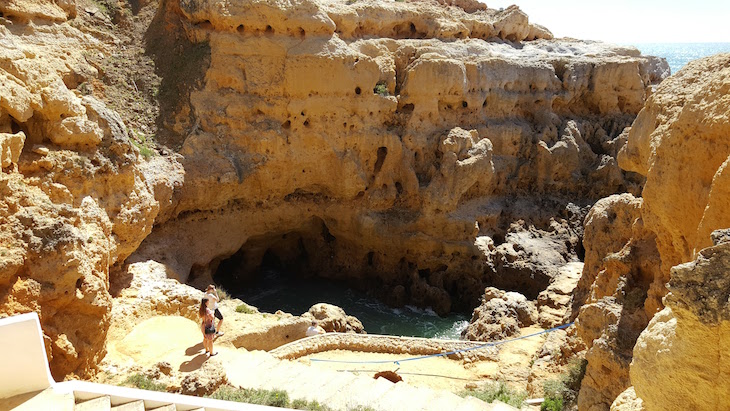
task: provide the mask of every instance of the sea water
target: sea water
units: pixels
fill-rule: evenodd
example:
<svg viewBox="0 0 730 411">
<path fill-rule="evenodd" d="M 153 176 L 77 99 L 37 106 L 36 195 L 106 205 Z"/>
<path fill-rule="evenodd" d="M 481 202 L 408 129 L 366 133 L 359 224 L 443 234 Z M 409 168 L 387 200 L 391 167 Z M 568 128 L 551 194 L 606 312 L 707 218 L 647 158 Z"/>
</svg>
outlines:
<svg viewBox="0 0 730 411">
<path fill-rule="evenodd" d="M 639 49 L 643 55 L 649 55 L 666 58 L 673 75 L 690 61 L 719 53 L 730 52 L 730 43 L 638 43 L 632 45 Z"/>
<path fill-rule="evenodd" d="M 467 326 L 470 316 L 456 313 L 441 317 L 429 308 L 419 308 L 411 306 L 392 308 L 373 297 L 339 283 L 319 278 L 304 279 L 289 275 L 278 269 L 265 267 L 254 281 L 234 294 L 239 298 L 263 312 L 273 313 L 278 309 L 298 316 L 307 311 L 311 306 L 318 303 L 329 303 L 343 308 L 347 314 L 357 317 L 363 324 L 366 333 L 377 334 L 449 339 L 460 339 L 460 334 Z"/>
</svg>

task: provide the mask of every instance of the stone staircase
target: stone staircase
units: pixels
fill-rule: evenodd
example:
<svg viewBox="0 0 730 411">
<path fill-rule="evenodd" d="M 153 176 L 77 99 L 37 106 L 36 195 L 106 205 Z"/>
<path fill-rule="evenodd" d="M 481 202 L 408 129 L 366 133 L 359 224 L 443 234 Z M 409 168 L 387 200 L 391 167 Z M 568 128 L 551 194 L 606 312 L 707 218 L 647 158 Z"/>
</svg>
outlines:
<svg viewBox="0 0 730 411">
<path fill-rule="evenodd" d="M 402 411 L 406 410 L 423 411 L 440 411 L 444 410 L 457 411 L 508 411 L 517 409 L 501 402 L 487 403 L 472 397 L 463 398 L 447 391 L 415 387 L 402 382 L 394 383 L 382 378 L 377 379 L 367 376 L 360 376 L 347 372 L 341 372 L 305 365 L 296 361 L 280 360 L 263 351 L 246 352 L 248 358 L 242 368 L 240 360 L 234 366 L 224 365 L 228 379 L 234 385 L 244 388 L 266 389 L 270 390 L 277 389 L 286 391 L 291 399 L 304 399 L 308 401 L 316 401 L 332 409 L 345 411 L 362 407 L 366 407 L 379 411 Z"/>
</svg>

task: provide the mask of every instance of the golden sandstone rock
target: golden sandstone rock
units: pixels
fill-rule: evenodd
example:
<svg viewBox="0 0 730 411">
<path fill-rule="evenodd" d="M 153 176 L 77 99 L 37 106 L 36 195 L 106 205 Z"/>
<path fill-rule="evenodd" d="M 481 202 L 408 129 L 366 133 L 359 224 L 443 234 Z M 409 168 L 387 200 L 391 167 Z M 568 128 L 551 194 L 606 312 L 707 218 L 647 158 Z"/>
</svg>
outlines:
<svg viewBox="0 0 730 411">
<path fill-rule="evenodd" d="M 730 107 L 726 98 L 730 68 L 730 55 L 723 54 L 692 63 L 659 85 L 628 132 L 628 141 L 619 154 L 621 168 L 646 175 L 646 181 L 641 202 L 625 195 L 601 200 L 594 207 L 586 221 L 586 266 L 574 302 L 578 306 L 585 303 L 578 316 L 578 333 L 590 348 L 587 355 L 589 364 L 579 400 L 580 409 L 607 409 L 615 397 L 632 383 L 636 386 L 636 394 L 648 409 L 717 409 L 715 390 L 728 390 L 714 379 L 700 383 L 701 368 L 679 370 L 690 346 L 702 353 L 714 352 L 724 343 L 711 335 L 722 335 L 722 325 L 705 323 L 671 307 L 676 296 L 663 298 L 667 294 L 666 283 L 675 283 L 684 266 L 674 268 L 670 277 L 670 267 L 698 258 L 697 250 L 711 245 L 711 231 L 730 226 L 726 172 L 730 147 L 728 140 Z M 635 371 L 633 364 L 630 381 L 627 373 L 633 350 L 634 362 L 642 371 Z M 698 281 L 684 287 L 700 292 L 705 281 Z M 679 322 L 688 327 L 696 327 L 696 331 L 677 332 Z M 676 302 L 684 311 L 689 303 Z M 677 353 L 677 357 L 661 354 L 667 351 Z M 666 372 L 656 365 L 654 361 L 661 361 Z M 638 337 L 650 319 L 649 329 Z M 667 391 L 649 387 L 650 381 L 653 387 L 667 387 Z M 678 361 L 677 367 L 668 365 L 669 361 Z M 699 397 L 707 397 L 709 402 L 702 403 Z M 680 377 L 683 383 L 672 385 Z M 696 402 L 686 402 L 693 396 Z"/>
</svg>

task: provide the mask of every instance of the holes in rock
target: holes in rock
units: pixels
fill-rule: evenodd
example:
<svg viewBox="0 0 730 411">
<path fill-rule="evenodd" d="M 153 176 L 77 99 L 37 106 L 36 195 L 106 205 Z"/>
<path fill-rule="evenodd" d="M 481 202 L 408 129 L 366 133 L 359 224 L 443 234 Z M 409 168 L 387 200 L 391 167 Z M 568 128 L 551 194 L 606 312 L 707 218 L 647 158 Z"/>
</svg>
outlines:
<svg viewBox="0 0 730 411">
<path fill-rule="evenodd" d="M 78 278 L 75 284 L 75 288 L 80 290 L 83 284 L 83 280 L 82 278 Z"/>
<path fill-rule="evenodd" d="M 238 26 L 237 29 L 236 29 L 238 33 L 243 33 L 245 32 L 245 28 L 242 24 Z"/>
<path fill-rule="evenodd" d="M 291 122 L 292 121 L 288 120 L 281 124 L 281 126 L 282 128 L 287 130 L 291 128 Z"/>
<path fill-rule="evenodd" d="M 305 127 L 309 127 L 310 125 L 310 120 L 308 119 L 306 120 L 305 120 L 303 124 Z"/>
<path fill-rule="evenodd" d="M 355 89 L 355 93 L 356 95 L 360 95 L 361 93 L 362 92 L 360 87 L 356 87 Z"/>
<path fill-rule="evenodd" d="M 265 29 L 265 33 L 268 34 L 273 34 L 274 32 L 274 31 L 271 25 L 267 25 Z"/>
<path fill-rule="evenodd" d="M 403 193 L 403 187 L 401 183 L 402 182 L 396 182 L 395 185 L 397 192 L 399 195 Z"/>
<path fill-rule="evenodd" d="M 410 103 L 404 105 L 401 110 L 404 113 L 412 113 L 414 110 L 414 104 Z"/>
<path fill-rule="evenodd" d="M 380 172 L 387 155 L 388 151 L 387 147 L 379 147 L 377 151 L 377 159 L 374 168 L 374 174 L 376 174 Z"/>
<path fill-rule="evenodd" d="M 487 101 L 485 98 L 485 102 L 484 100 L 482 107 L 485 108 L 487 107 Z"/>
<path fill-rule="evenodd" d="M 206 20 L 198 24 L 199 28 L 206 30 L 211 30 L 213 29 L 213 25 L 212 24 L 209 20 Z"/>
<path fill-rule="evenodd" d="M 461 103 L 463 108 L 468 108 L 468 102 L 465 101 L 461 101 L 463 102 Z"/>
<path fill-rule="evenodd" d="M 372 251 L 367 254 L 367 262 L 368 266 L 372 267 L 374 263 L 374 257 L 375 253 Z"/>
</svg>

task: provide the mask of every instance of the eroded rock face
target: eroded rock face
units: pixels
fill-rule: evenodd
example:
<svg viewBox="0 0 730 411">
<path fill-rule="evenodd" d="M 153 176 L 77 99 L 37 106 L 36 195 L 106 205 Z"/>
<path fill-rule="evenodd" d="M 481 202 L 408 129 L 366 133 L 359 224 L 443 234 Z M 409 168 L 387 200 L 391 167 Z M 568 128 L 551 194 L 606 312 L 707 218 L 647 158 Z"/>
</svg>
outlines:
<svg viewBox="0 0 730 411">
<path fill-rule="evenodd" d="M 658 317 L 654 317 L 670 299 L 661 300 L 668 293 L 665 284 L 670 280 L 670 267 L 694 259 L 697 250 L 710 245 L 712 231 L 729 225 L 727 205 L 730 197 L 725 180 L 730 148 L 727 138 L 730 109 L 726 98 L 730 68 L 730 55 L 722 54 L 690 64 L 658 87 L 628 132 L 628 141 L 619 154 L 619 163 L 622 168 L 647 176 L 641 201 L 625 196 L 608 198 L 597 203 L 585 222 L 586 266 L 574 300 L 577 305 L 586 303 L 578 316 L 578 332 L 590 348 L 586 357 L 589 362 L 578 405 L 586 409 L 607 409 L 616 396 L 630 385 L 628 374 L 629 364 L 637 349 L 632 350 L 638 334 L 653 317 L 655 339 L 661 338 L 659 328 L 674 334 L 672 317 L 666 310 Z M 693 394 L 698 397 L 706 387 L 696 386 Z"/>
<path fill-rule="evenodd" d="M 727 348 L 730 343 L 730 278 L 727 274 L 730 270 L 730 243 L 724 243 L 701 251 L 695 261 L 673 267 L 669 287 L 670 292 L 665 299 L 666 308 L 656 315 L 637 341 L 631 368 L 631 380 L 637 395 L 643 402 L 644 409 L 648 411 L 661 410 L 673 411 L 682 409 L 713 410 L 723 409 L 730 401 L 730 360 L 727 354 Z"/>
<path fill-rule="evenodd" d="M 587 346 L 586 358 L 588 363 L 578 399 L 579 408 L 589 410 L 608 409 L 616 397 L 630 386 L 629 368 L 636 339 L 654 314 L 659 303 L 651 297 L 653 289 L 664 289 L 659 269 L 659 258 L 653 233 L 647 231 L 641 218 L 642 201 L 629 194 L 623 194 L 602 199 L 592 208 L 586 219 L 584 243 L 586 247 L 585 264 L 582 275 L 574 295 L 574 309 L 578 308 L 576 326 L 577 333 Z"/>
<path fill-rule="evenodd" d="M 578 261 L 581 225 L 587 204 L 615 191 L 638 190 L 639 183 L 620 171 L 613 156 L 622 142 L 618 136 L 640 110 L 659 62 L 642 56 L 635 50 L 585 42 L 549 40 L 549 33 L 531 24 L 519 8 L 469 12 L 432 3 L 358 1 L 351 4 L 305 0 L 285 5 L 266 1 L 232 3 L 219 7 L 207 2 L 165 2 L 158 17 L 174 20 L 191 40 L 209 46 L 209 58 L 200 59 L 206 75 L 202 86 L 191 93 L 189 110 L 182 110 L 171 131 L 178 134 L 184 182 L 161 213 L 163 218 L 133 259 L 164 261 L 182 282 L 206 275 L 234 284 L 254 274 L 262 262 L 274 260 L 288 268 L 351 281 L 355 286 L 372 290 L 389 303 L 431 306 L 437 313 L 472 309 L 481 300 L 480 290 L 501 280 L 535 299 L 565 264 Z M 235 267 L 216 273 L 220 260 L 233 259 Z M 549 265 L 536 256 L 553 248 Z"/>
<path fill-rule="evenodd" d="M 14 23 L 0 25 L 0 95 L 0 225 L 0 316 L 35 311 L 39 313 L 53 374 L 58 380 L 71 373 L 83 376 L 93 370 L 105 353 L 105 339 L 110 320 L 111 298 L 109 291 L 109 267 L 127 257 L 150 231 L 158 207 L 137 166 L 137 154 L 119 117 L 94 98 L 71 91 L 80 81 L 96 74 L 96 69 L 85 62 L 82 52 L 96 50 L 101 46 L 67 24 L 51 23 L 47 20 L 60 22 L 73 15 L 75 2 L 12 1 L 2 3 L 0 11 Z M 32 19 L 45 19 L 45 24 L 29 24 Z"/>
<path fill-rule="evenodd" d="M 710 235 L 714 230 L 730 226 L 730 217 L 727 200 L 730 196 L 729 171 L 730 142 L 726 137 L 730 131 L 730 109 L 726 98 L 730 85 L 726 80 L 730 71 L 730 54 L 722 54 L 693 62 L 658 87 L 643 111 L 637 118 L 628 136 L 628 143 L 618 156 L 622 168 L 644 174 L 647 179 L 642 195 L 645 203 L 644 219 L 647 228 L 656 233 L 658 248 L 662 258 L 662 271 L 666 273 L 675 265 L 693 260 L 697 251 L 711 245 Z"/>
</svg>

